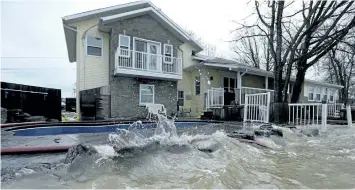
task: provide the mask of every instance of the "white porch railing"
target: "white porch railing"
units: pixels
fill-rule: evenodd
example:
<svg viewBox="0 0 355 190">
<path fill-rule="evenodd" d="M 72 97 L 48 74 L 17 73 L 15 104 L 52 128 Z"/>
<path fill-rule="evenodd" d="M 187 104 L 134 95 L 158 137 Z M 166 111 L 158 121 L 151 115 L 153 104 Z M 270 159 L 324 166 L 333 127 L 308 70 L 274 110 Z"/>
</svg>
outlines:
<svg viewBox="0 0 355 190">
<path fill-rule="evenodd" d="M 207 94 L 207 100 L 206 105 L 207 109 L 214 108 L 222 108 L 224 105 L 224 89 L 222 88 L 210 88 L 212 89 L 208 89 Z"/>
<path fill-rule="evenodd" d="M 243 87 L 239 88 L 236 88 L 235 91 L 235 98 L 240 104 L 244 105 L 245 103 L 245 95 L 253 94 L 264 93 L 270 92 L 270 101 L 273 102 L 274 95 L 274 90 L 263 89 L 259 88 Z"/>
<path fill-rule="evenodd" d="M 328 116 L 333 117 L 340 117 L 340 109 L 344 107 L 345 106 L 341 103 L 332 103 L 334 104 L 330 103 L 332 104 L 328 104 Z"/>
<path fill-rule="evenodd" d="M 181 58 L 172 57 L 168 57 L 161 55 L 156 54 L 152 54 L 144 52 L 130 50 L 124 49 L 117 49 L 115 57 L 115 68 L 118 69 L 122 68 L 127 69 L 131 69 L 145 71 L 155 72 L 160 73 L 177 74 L 182 75 L 182 62 Z"/>
<path fill-rule="evenodd" d="M 245 97 L 244 111 L 244 115 L 243 119 L 245 123 L 247 121 L 256 122 L 269 123 L 270 103 L 270 91 L 266 93 L 250 94 L 246 94 Z"/>
</svg>

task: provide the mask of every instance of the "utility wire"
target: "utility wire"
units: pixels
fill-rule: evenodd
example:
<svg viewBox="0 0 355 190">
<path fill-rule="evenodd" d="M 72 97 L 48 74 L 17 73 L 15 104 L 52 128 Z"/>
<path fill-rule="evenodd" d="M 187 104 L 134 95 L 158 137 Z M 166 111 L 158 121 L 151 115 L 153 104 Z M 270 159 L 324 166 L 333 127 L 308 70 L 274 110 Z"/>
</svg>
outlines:
<svg viewBox="0 0 355 190">
<path fill-rule="evenodd" d="M 0 57 L 0 58 L 11 59 L 24 59 L 25 58 L 25 59 L 29 58 L 40 59 L 54 59 L 61 58 L 65 59 L 63 58 L 67 59 L 68 57 L 16 57 L 7 56 L 3 57 Z"/>
</svg>

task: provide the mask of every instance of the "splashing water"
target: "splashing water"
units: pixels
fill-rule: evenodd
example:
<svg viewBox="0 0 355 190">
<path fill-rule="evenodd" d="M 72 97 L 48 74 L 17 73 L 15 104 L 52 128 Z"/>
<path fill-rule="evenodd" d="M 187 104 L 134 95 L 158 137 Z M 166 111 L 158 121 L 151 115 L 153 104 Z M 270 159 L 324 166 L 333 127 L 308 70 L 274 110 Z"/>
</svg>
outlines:
<svg viewBox="0 0 355 190">
<path fill-rule="evenodd" d="M 174 120 L 170 120 L 159 114 L 156 129 L 142 129 L 142 122 L 135 122 L 129 129 L 101 136 L 108 139 L 106 144 L 93 145 L 99 154 L 97 157 L 87 157 L 79 159 L 68 165 L 61 164 L 61 169 L 54 169 L 50 172 L 37 171 L 3 184 L 3 188 L 82 188 L 104 189 L 104 188 L 242 188 L 355 188 L 354 162 L 355 152 L 355 129 L 330 128 L 327 133 L 317 137 L 306 137 L 287 128 L 282 128 L 284 138 L 274 137 L 256 139 L 273 148 L 268 149 L 246 144 L 227 136 L 231 129 L 225 124 L 177 129 L 174 124 Z M 251 126 L 252 129 L 259 126 Z"/>
</svg>

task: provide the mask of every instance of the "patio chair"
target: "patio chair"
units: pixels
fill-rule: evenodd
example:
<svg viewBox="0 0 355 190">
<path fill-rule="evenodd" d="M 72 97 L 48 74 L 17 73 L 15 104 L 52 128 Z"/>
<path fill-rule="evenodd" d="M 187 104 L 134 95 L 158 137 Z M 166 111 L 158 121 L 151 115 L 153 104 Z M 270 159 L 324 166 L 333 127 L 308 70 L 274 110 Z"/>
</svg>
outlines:
<svg viewBox="0 0 355 190">
<path fill-rule="evenodd" d="M 166 116 L 167 113 L 166 110 L 165 106 L 162 104 L 146 104 L 145 107 L 146 105 L 146 109 L 148 109 L 148 113 L 147 117 L 149 120 L 152 116 L 153 115 L 159 113 L 157 114 L 161 114 Z"/>
</svg>

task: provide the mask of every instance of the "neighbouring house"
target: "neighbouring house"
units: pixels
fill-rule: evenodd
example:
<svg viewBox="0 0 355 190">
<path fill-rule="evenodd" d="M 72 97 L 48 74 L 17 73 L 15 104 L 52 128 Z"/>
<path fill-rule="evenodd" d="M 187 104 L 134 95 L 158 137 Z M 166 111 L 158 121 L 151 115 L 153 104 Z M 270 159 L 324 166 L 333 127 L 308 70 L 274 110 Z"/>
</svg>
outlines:
<svg viewBox="0 0 355 190">
<path fill-rule="evenodd" d="M 158 8 L 149 1 L 139 1 L 95 10 L 63 17 L 63 24 L 69 58 L 69 62 L 76 62 L 77 67 L 76 92 L 76 107 L 77 113 L 83 113 L 79 110 L 87 106 L 87 102 L 94 100 L 90 95 L 95 94 L 95 98 L 100 99 L 100 118 L 106 118 L 144 117 L 146 113 L 145 104 L 149 103 L 164 104 L 169 114 L 177 112 L 177 82 L 183 78 L 183 67 L 192 59 L 192 55 L 203 50 L 200 44 L 192 39 L 188 34 L 169 18 Z"/>
<path fill-rule="evenodd" d="M 192 38 L 180 27 L 169 18 L 158 8 L 149 1 L 140 1 L 94 10 L 63 17 L 63 24 L 69 58 L 69 62 L 76 62 L 77 66 L 76 93 L 76 112 L 81 114 L 85 106 L 90 107 L 87 103 L 99 100 L 98 106 L 100 118 L 113 118 L 146 117 L 147 111 L 144 106 L 148 103 L 163 104 L 167 109 L 167 114 L 175 113 L 179 110 L 187 110 L 191 116 L 199 116 L 205 111 L 211 108 L 221 108 L 234 102 L 244 104 L 244 94 L 267 92 L 273 93 L 273 73 L 259 69 L 227 59 L 206 57 L 197 54 L 203 50 L 201 45 Z M 319 102 L 324 99 L 330 102 L 336 102 L 336 92 L 341 86 L 307 80 L 302 89 L 301 103 L 310 101 Z M 217 95 L 217 101 L 207 101 L 212 94 Z M 291 82 L 289 89 L 292 89 L 293 82 Z"/>
<path fill-rule="evenodd" d="M 183 79 L 178 84 L 179 99 L 181 99 L 181 105 L 185 109 L 191 109 L 191 116 L 199 116 L 205 111 L 211 108 L 221 108 L 226 105 L 230 105 L 234 103 L 244 105 L 245 94 L 270 92 L 271 96 L 271 102 L 273 102 L 274 83 L 273 72 L 266 71 L 230 60 L 221 58 L 213 58 L 195 54 L 192 59 L 185 65 Z M 335 103 L 338 99 L 337 92 L 342 86 L 310 80 L 306 79 L 303 85 L 299 103 L 312 102 L 320 102 L 324 100 L 331 103 Z M 291 81 L 288 90 L 290 100 L 295 78 L 291 76 Z"/>
</svg>

